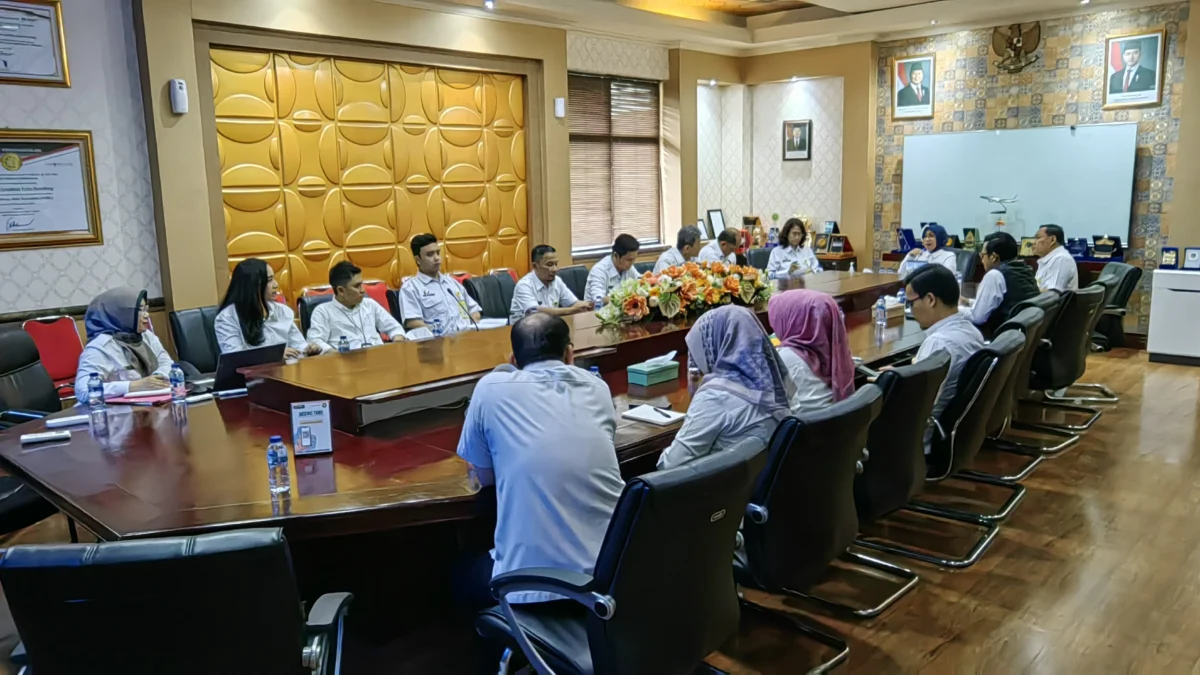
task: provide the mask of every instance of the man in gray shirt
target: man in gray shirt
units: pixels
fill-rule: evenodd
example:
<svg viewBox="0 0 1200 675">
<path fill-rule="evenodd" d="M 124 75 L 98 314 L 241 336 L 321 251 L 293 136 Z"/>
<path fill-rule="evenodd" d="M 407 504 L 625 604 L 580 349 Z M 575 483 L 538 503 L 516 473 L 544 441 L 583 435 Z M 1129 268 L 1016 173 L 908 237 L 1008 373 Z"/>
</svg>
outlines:
<svg viewBox="0 0 1200 675">
<path fill-rule="evenodd" d="M 950 357 L 950 368 L 932 412 L 933 419 L 938 419 L 956 392 L 958 375 L 970 357 L 985 346 L 983 336 L 966 315 L 958 312 L 959 286 L 954 274 L 941 265 L 925 265 L 905 278 L 906 296 L 911 302 L 913 316 L 926 334 L 914 360 L 918 362 L 940 351 L 947 351 Z M 925 453 L 929 453 L 934 428 L 930 426 L 925 435 Z"/>
<path fill-rule="evenodd" d="M 523 568 L 548 567 L 592 574 L 610 519 L 624 487 L 616 457 L 614 442 L 616 417 L 611 394 L 604 381 L 572 364 L 574 356 L 568 325 L 559 317 L 536 312 L 519 320 L 511 329 L 512 365 L 501 365 L 478 382 L 468 408 L 457 451 L 481 485 L 496 485 L 497 523 L 491 560 L 474 565 L 464 596 L 476 601 L 488 597 L 487 586 L 493 576 Z M 560 599 L 554 594 L 539 592 L 510 593 L 510 603 L 531 603 Z"/>
</svg>

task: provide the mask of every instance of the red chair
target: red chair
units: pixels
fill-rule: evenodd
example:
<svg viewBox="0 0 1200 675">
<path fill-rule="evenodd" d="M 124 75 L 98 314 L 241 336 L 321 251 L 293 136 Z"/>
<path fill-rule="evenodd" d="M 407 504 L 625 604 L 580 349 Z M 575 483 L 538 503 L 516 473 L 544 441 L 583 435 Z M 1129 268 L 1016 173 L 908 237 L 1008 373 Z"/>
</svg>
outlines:
<svg viewBox="0 0 1200 675">
<path fill-rule="evenodd" d="M 307 297 L 329 295 L 333 295 L 335 290 L 329 285 L 319 285 L 315 286 L 310 286 L 306 287 L 301 290 L 301 297 Z"/>
<path fill-rule="evenodd" d="M 23 330 L 32 338 L 38 349 L 41 361 L 53 381 L 61 399 L 67 399 L 75 397 L 73 386 L 83 346 L 74 319 L 68 316 L 50 316 L 27 320 L 22 325 Z"/>
<path fill-rule="evenodd" d="M 278 292 L 273 296 L 273 301 L 282 304 L 286 304 L 286 298 L 282 292 Z"/>
<path fill-rule="evenodd" d="M 494 275 L 499 274 L 508 274 L 513 280 L 515 282 L 519 281 L 518 273 L 514 270 L 509 268 L 495 268 L 490 271 L 490 274 Z"/>
<path fill-rule="evenodd" d="M 368 280 L 363 282 L 363 287 L 367 296 L 374 300 L 386 309 L 389 305 L 387 295 L 387 286 L 385 282 L 380 280 Z"/>
<path fill-rule="evenodd" d="M 468 272 L 458 271 L 451 273 L 452 278 L 461 283 L 466 279 L 470 279 L 473 275 Z"/>
</svg>

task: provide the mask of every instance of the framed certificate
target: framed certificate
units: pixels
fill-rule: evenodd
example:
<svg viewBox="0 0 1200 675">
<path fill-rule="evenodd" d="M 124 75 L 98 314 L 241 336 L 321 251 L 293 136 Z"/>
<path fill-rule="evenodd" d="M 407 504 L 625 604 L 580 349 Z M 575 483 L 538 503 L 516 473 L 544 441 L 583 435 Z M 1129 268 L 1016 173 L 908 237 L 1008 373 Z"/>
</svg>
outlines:
<svg viewBox="0 0 1200 675">
<path fill-rule="evenodd" d="M 3 28 L 0 38 L 0 84 L 36 85 L 70 87 L 70 78 L 60 0 L 0 0 L 0 24 Z"/>
<path fill-rule="evenodd" d="M 96 185 L 92 137 L 89 131 L 27 130 L 0 129 L 0 250 L 96 245 L 103 242 L 101 220 Z"/>
</svg>

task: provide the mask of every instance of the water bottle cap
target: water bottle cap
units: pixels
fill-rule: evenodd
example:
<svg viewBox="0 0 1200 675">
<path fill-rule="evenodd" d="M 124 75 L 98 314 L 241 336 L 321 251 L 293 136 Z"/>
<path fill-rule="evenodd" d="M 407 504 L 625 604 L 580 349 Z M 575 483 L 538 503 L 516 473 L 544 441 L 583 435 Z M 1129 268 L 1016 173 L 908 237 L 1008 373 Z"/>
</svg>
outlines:
<svg viewBox="0 0 1200 675">
<path fill-rule="evenodd" d="M 281 443 L 283 438 L 279 435 L 272 435 L 269 439 L 270 444 L 271 443 Z"/>
</svg>

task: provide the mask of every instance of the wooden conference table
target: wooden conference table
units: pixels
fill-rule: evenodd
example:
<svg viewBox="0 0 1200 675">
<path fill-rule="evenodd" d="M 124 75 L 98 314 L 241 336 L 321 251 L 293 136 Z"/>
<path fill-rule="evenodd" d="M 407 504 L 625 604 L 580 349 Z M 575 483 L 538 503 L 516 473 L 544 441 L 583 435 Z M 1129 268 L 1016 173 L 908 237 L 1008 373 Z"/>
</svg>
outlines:
<svg viewBox="0 0 1200 675">
<path fill-rule="evenodd" d="M 296 458 L 292 466 L 292 492 L 273 499 L 268 493 L 264 452 L 270 435 L 290 437 L 289 416 L 247 397 L 192 405 L 180 416 L 169 407 L 110 409 L 110 437 L 98 440 L 79 427 L 69 442 L 21 446 L 19 434 L 44 430 L 43 422 L 32 422 L 0 434 L 0 464 L 104 541 L 186 534 L 253 526 L 282 526 L 291 539 L 318 538 L 473 518 L 479 509 L 478 488 L 468 481 L 464 464 L 455 454 L 465 408 L 462 403 L 382 421 L 350 433 L 335 431 L 332 455 Z M 272 372 L 316 373 L 318 387 L 340 380 L 365 392 L 374 387 L 394 387 L 397 381 L 437 387 L 441 378 L 479 376 L 509 356 L 507 327 L 419 344 L 390 345 L 350 355 L 329 355 L 278 368 Z M 883 331 L 876 330 L 868 310 L 871 295 L 896 289 L 895 275 L 854 275 L 834 272 L 807 278 L 805 286 L 833 293 L 846 306 L 851 351 L 869 365 L 914 352 L 924 336 L 915 322 L 896 320 Z M 600 329 L 591 314 L 571 317 L 576 349 L 621 356 L 633 350 L 657 355 L 681 345 L 688 323 L 660 323 Z M 648 392 L 629 393 L 622 368 L 610 368 L 603 375 L 613 392 L 618 413 L 646 401 L 684 411 L 690 400 L 684 367 L 677 382 L 658 385 Z M 669 443 L 678 427 L 661 427 L 619 419 L 615 446 L 622 465 L 649 459 Z M 392 357 L 386 373 L 365 356 Z"/>
</svg>

